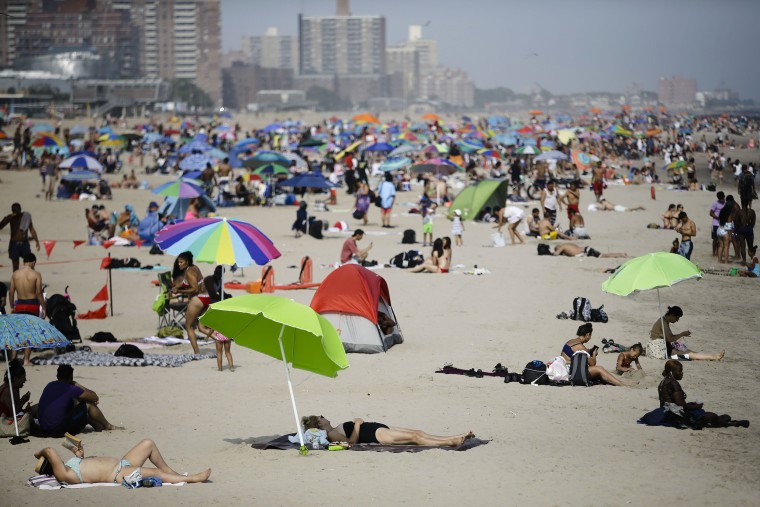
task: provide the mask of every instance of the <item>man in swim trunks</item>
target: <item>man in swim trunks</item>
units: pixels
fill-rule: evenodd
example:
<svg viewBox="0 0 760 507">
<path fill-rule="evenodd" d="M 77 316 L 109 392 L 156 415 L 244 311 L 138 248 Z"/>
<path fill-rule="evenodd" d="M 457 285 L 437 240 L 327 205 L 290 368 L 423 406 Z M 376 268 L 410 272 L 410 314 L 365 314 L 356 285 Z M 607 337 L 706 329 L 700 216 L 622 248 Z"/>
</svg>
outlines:
<svg viewBox="0 0 760 507">
<path fill-rule="evenodd" d="M 42 290 L 42 279 L 40 273 L 35 271 L 36 257 L 33 253 L 27 253 L 23 258 L 24 264 L 21 268 L 13 272 L 10 283 L 10 287 L 8 297 L 10 304 L 11 313 L 20 314 L 28 314 L 45 319 L 45 302 Z M 31 348 L 24 348 L 24 366 L 30 366 Z M 16 350 L 13 354 L 15 357 Z"/>
<path fill-rule="evenodd" d="M 329 420 L 319 415 L 318 420 L 319 427 L 327 432 L 328 438 L 331 442 L 347 442 L 351 444 L 414 445 L 441 446 L 459 446 L 466 440 L 475 437 L 472 432 L 451 436 L 437 436 L 428 434 L 420 430 L 393 428 L 380 423 L 372 422 L 365 422 L 359 418 L 349 421 L 337 426 L 333 427 Z"/>
<path fill-rule="evenodd" d="M 541 239 L 548 240 L 552 240 L 558 238 L 570 241 L 571 237 L 557 230 L 553 224 L 550 216 L 545 214 L 543 219 L 538 223 L 539 233 Z"/>
<path fill-rule="evenodd" d="M 678 216 L 679 220 L 679 224 L 675 227 L 675 231 L 681 233 L 682 237 L 680 246 L 677 253 L 685 258 L 690 259 L 693 249 L 692 237 L 696 235 L 696 225 L 693 220 L 690 219 L 685 211 L 681 211 Z"/>
<path fill-rule="evenodd" d="M 570 228 L 569 232 L 573 238 L 580 239 L 590 239 L 590 238 L 585 229 L 585 222 L 582 216 L 578 211 L 574 210 L 568 209 L 568 214 L 570 218 Z"/>
<path fill-rule="evenodd" d="M 554 256 L 583 257 L 612 258 L 628 258 L 628 253 L 602 253 L 594 249 L 589 246 L 583 247 L 573 243 L 556 244 L 553 254 Z"/>
<path fill-rule="evenodd" d="M 604 171 L 600 164 L 598 164 L 593 168 L 592 177 L 592 185 L 594 193 L 596 197 L 597 202 L 600 202 L 603 193 L 604 183 L 603 177 Z"/>
<path fill-rule="evenodd" d="M 97 431 L 123 429 L 111 424 L 106 418 L 98 405 L 99 398 L 96 393 L 75 382 L 73 378 L 73 368 L 69 365 L 63 364 L 57 368 L 57 380 L 47 384 L 41 396 L 38 407 L 38 419 L 41 432 L 50 436 L 60 436 L 67 432 L 74 435 L 81 432 L 88 423 Z"/>
<path fill-rule="evenodd" d="M 569 185 L 569 189 L 564 193 L 560 199 L 560 203 L 565 203 L 567 207 L 567 213 L 568 217 L 572 222 L 572 217 L 571 212 L 574 211 L 579 214 L 580 192 L 576 181 L 571 181 Z"/>
<path fill-rule="evenodd" d="M 13 271 L 19 270 L 19 259 L 26 254 L 31 252 L 29 241 L 30 237 L 36 242 L 36 250 L 40 252 L 40 243 L 38 239 L 37 233 L 33 226 L 31 214 L 27 212 L 22 212 L 20 203 L 13 203 L 11 209 L 12 213 L 3 218 L 0 222 L 0 230 L 4 228 L 7 224 L 10 224 L 10 238 L 8 251 L 13 267 Z"/>
</svg>

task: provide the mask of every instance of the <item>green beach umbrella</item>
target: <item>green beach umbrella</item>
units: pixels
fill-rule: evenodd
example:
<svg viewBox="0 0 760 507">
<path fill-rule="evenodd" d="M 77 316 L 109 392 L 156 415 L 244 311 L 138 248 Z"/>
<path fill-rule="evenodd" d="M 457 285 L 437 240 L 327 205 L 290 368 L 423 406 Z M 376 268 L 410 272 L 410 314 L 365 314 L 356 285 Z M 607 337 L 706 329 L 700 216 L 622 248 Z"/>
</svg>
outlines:
<svg viewBox="0 0 760 507">
<path fill-rule="evenodd" d="M 703 272 L 699 267 L 684 257 L 677 254 L 662 252 L 657 252 L 630 259 L 619 267 L 602 285 L 602 290 L 609 293 L 626 296 L 640 292 L 655 289 L 658 297 L 658 307 L 663 328 L 663 337 L 665 336 L 664 323 L 662 319 L 662 313 L 659 289 L 671 286 L 687 280 L 702 278 Z"/>
<path fill-rule="evenodd" d="M 288 367 L 288 363 L 297 368 L 330 377 L 336 377 L 338 372 L 349 366 L 343 345 L 337 332 L 329 321 L 310 307 L 282 297 L 260 294 L 253 294 L 235 297 L 212 304 L 199 321 L 233 340 L 239 345 L 249 348 L 283 361 L 297 429 L 301 445 L 301 454 L 307 453 L 304 442 Z"/>
</svg>

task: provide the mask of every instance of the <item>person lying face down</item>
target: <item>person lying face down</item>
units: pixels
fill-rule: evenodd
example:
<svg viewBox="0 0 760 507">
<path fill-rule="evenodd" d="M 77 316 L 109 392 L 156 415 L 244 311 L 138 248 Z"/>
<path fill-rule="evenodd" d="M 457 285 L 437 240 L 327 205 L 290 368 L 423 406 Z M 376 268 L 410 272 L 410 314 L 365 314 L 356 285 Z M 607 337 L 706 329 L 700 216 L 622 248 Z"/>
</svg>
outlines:
<svg viewBox="0 0 760 507">
<path fill-rule="evenodd" d="M 474 433 L 470 431 L 466 433 L 450 436 L 440 436 L 432 435 L 420 430 L 390 427 L 384 424 L 375 422 L 366 422 L 360 417 L 333 427 L 331 422 L 322 416 L 309 416 L 309 418 L 317 417 L 319 428 L 327 431 L 328 441 L 333 442 L 347 442 L 351 444 L 415 445 L 438 446 L 459 446 L 467 440 L 474 437 Z"/>
</svg>

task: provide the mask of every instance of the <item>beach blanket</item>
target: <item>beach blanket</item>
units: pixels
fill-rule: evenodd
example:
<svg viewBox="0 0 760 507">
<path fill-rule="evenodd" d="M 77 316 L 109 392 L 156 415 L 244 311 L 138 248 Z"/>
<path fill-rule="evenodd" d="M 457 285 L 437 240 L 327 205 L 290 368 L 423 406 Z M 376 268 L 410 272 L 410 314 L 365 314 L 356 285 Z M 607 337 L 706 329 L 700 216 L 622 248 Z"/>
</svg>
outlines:
<svg viewBox="0 0 760 507">
<path fill-rule="evenodd" d="M 669 411 L 662 407 L 649 412 L 637 420 L 637 424 L 641 424 L 649 426 L 660 426 L 681 429 L 702 429 L 701 426 L 697 427 L 692 423 L 697 420 L 704 415 L 705 411 L 701 409 L 690 411 L 690 418 L 680 418 L 669 415 Z"/>
<path fill-rule="evenodd" d="M 105 483 L 94 483 L 72 484 L 57 481 L 54 476 L 48 475 L 37 475 L 30 477 L 27 481 L 27 485 L 43 490 L 58 490 L 63 488 L 70 489 L 75 489 L 97 487 L 109 487 L 120 486 L 122 485 L 111 482 Z M 162 486 L 182 486 L 186 484 L 185 482 L 173 484 L 165 483 Z"/>
<path fill-rule="evenodd" d="M 445 365 L 444 367 L 436 371 L 436 373 L 451 374 L 462 375 L 479 378 L 485 376 L 505 378 L 509 373 L 506 368 L 499 368 L 491 372 L 472 368 L 468 370 L 457 368 L 451 365 Z"/>
<path fill-rule="evenodd" d="M 94 352 L 77 351 L 58 355 L 51 358 L 35 358 L 31 361 L 37 365 L 52 365 L 69 364 L 73 366 L 145 366 L 178 367 L 187 362 L 198 360 L 216 358 L 216 353 L 200 354 L 145 354 L 144 358 L 117 357 L 112 354 Z"/>
<path fill-rule="evenodd" d="M 484 440 L 477 438 L 472 438 L 467 440 L 461 446 L 432 446 L 410 445 L 357 444 L 354 444 L 346 450 L 353 451 L 366 451 L 398 453 L 403 452 L 419 452 L 428 450 L 437 449 L 448 451 L 464 451 L 478 446 L 487 444 L 490 440 Z M 289 437 L 296 436 L 296 434 L 287 434 L 265 442 L 251 444 L 251 448 L 263 450 L 277 449 L 275 450 L 300 450 L 300 443 L 290 443 Z M 320 451 L 330 451 L 324 446 L 318 446 Z"/>
</svg>

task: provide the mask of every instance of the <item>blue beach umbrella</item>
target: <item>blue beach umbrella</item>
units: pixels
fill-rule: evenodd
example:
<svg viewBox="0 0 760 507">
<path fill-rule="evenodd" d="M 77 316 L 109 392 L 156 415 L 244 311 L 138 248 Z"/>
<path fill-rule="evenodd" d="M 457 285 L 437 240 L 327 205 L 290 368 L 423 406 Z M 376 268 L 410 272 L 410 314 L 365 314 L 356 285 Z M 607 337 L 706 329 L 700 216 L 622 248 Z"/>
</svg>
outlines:
<svg viewBox="0 0 760 507">
<path fill-rule="evenodd" d="M 185 170 L 201 170 L 205 169 L 207 164 L 213 163 L 213 160 L 209 157 L 205 155 L 199 154 L 194 154 L 186 157 L 181 160 L 179 164 L 180 169 Z"/>
<path fill-rule="evenodd" d="M 87 170 L 75 170 L 61 177 L 61 180 L 66 181 L 88 181 L 97 180 L 101 179 L 99 173 L 93 171 Z"/>
<path fill-rule="evenodd" d="M 400 169 L 409 165 L 413 162 L 410 158 L 402 157 L 400 158 L 390 158 L 386 160 L 380 164 L 379 169 L 384 172 L 392 171 Z"/>
<path fill-rule="evenodd" d="M 103 168 L 102 164 L 97 159 L 87 155 L 78 155 L 76 156 L 72 156 L 62 161 L 59 165 L 60 168 L 69 169 L 85 169 L 93 171 L 102 172 Z"/>
</svg>

